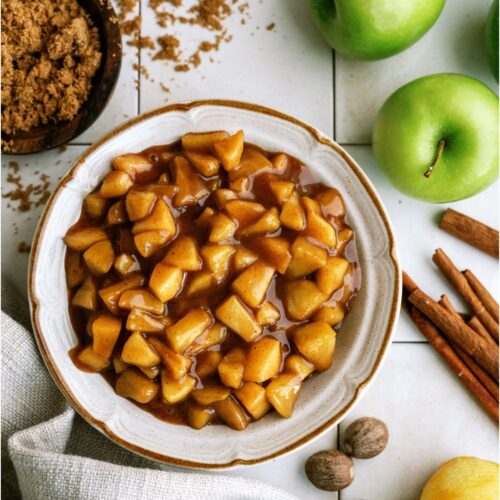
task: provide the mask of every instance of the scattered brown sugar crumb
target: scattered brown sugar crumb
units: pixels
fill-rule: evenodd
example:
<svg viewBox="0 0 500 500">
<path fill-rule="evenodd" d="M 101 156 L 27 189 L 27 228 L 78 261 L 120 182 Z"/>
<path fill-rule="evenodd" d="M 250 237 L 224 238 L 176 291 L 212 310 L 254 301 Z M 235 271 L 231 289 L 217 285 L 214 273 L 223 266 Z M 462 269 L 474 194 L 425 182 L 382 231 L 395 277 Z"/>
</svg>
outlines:
<svg viewBox="0 0 500 500">
<path fill-rule="evenodd" d="M 18 202 L 17 206 L 10 206 L 10 209 L 21 212 L 26 212 L 33 208 L 44 205 L 50 196 L 50 180 L 49 175 L 37 173 L 38 178 L 35 184 L 32 183 L 25 185 L 19 172 L 19 165 L 15 162 L 11 161 L 8 165 L 8 173 L 3 187 L 12 188 L 2 193 L 2 197 L 10 200 Z"/>
<path fill-rule="evenodd" d="M 31 245 L 25 242 L 26 241 L 21 241 L 18 245 L 18 247 L 17 248 L 19 253 L 30 253 L 31 249 Z"/>
<path fill-rule="evenodd" d="M 275 30 L 274 29 L 276 25 L 277 24 L 273 22 L 266 26 L 266 29 L 269 31 Z"/>
<path fill-rule="evenodd" d="M 2 64 L 2 131 L 11 134 L 21 130 L 25 132 L 38 125 L 71 120 L 79 111 L 83 103 L 87 100 L 91 87 L 91 80 L 100 66 L 101 58 L 99 35 L 90 18 L 76 0 L 63 0 L 59 1 L 47 0 L 4 0 L 1 7 L 2 17 Z"/>
<path fill-rule="evenodd" d="M 163 84 L 164 83 L 160 83 L 160 86 L 162 90 L 166 93 L 171 93 L 171 89 Z"/>
<path fill-rule="evenodd" d="M 116 3 L 119 11 L 118 18 L 119 21 L 122 22 L 125 20 L 128 14 L 134 11 L 139 1 L 140 0 L 117 0 Z"/>
<path fill-rule="evenodd" d="M 139 34 L 141 28 L 142 20 L 141 16 L 137 16 L 130 20 L 126 20 L 120 23 L 120 28 L 123 35 L 129 36 L 135 34 Z"/>
<path fill-rule="evenodd" d="M 158 45 L 162 48 L 154 55 L 153 60 L 157 60 L 159 59 L 164 60 L 175 61 L 179 61 L 179 49 L 180 43 L 178 39 L 171 35 L 168 34 L 157 38 Z"/>
</svg>

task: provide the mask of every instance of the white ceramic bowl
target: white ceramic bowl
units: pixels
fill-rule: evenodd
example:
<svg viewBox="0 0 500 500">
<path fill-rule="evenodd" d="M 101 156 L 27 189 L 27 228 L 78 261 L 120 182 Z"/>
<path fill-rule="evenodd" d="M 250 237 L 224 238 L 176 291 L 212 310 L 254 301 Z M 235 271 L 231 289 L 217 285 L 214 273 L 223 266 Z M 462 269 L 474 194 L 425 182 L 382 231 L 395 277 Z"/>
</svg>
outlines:
<svg viewBox="0 0 500 500">
<path fill-rule="evenodd" d="M 29 289 L 33 327 L 40 350 L 55 381 L 76 410 L 91 424 L 115 442 L 139 454 L 173 465 L 204 469 L 224 468 L 259 463 L 291 452 L 338 423 L 359 399 L 380 367 L 388 348 L 399 311 L 401 278 L 395 241 L 387 214 L 371 183 L 349 155 L 335 143 L 308 125 L 269 109 L 237 102 L 205 101 L 169 106 L 144 115 L 125 124 L 91 147 L 74 165 L 57 187 L 42 216 L 34 240 L 29 273 Z M 84 197 L 95 188 L 109 170 L 111 160 L 119 154 L 142 150 L 149 146 L 174 142 L 187 132 L 225 129 L 231 132 L 244 128 L 246 140 L 267 150 L 292 154 L 313 169 L 324 182 L 339 189 L 346 201 L 349 225 L 355 230 L 362 274 L 362 286 L 353 308 L 339 333 L 333 368 L 313 377 L 305 383 L 292 418 L 284 419 L 272 413 L 240 433 L 225 426 L 208 426 L 200 431 L 164 423 L 115 393 L 110 385 L 99 375 L 81 372 L 73 364 L 67 352 L 78 342 L 69 318 L 64 265 L 65 246 L 62 239 L 70 226 L 78 219 Z"/>
</svg>

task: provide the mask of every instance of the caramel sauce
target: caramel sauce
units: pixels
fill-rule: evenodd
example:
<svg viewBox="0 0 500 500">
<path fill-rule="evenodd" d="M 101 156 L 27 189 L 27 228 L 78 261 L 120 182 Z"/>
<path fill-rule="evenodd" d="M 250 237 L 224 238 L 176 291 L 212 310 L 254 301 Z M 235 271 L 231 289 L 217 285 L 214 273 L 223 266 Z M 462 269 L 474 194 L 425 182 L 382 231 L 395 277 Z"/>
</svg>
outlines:
<svg viewBox="0 0 500 500">
<path fill-rule="evenodd" d="M 174 156 L 184 154 L 180 142 L 171 145 L 150 147 L 139 154 L 153 162 L 151 169 L 136 176 L 133 189 L 153 191 L 163 198 L 169 206 L 178 228 L 176 237 L 187 235 L 194 237 L 200 247 L 207 242 L 208 230 L 194 223 L 206 207 L 217 208 L 213 197 L 210 193 L 195 206 L 176 208 L 172 205 L 172 185 L 155 183 L 163 173 L 171 180 L 170 163 Z M 140 266 L 141 272 L 146 278 L 146 283 L 155 264 L 163 259 L 173 239 L 148 258 L 143 258 L 135 248 L 131 232 L 132 224 L 128 219 L 124 224 L 111 226 L 104 220 L 99 225 L 107 234 L 114 247 L 115 255 L 125 252 L 133 256 Z M 304 322 L 293 321 L 287 318 L 283 304 L 283 285 L 285 280 L 282 275 L 276 275 L 268 288 L 266 299 L 279 309 L 281 318 L 271 327 L 264 327 L 263 335 L 275 337 L 282 345 L 282 369 L 286 358 L 295 349 L 289 339 L 293 329 Z M 164 314 L 169 316 L 174 322 L 191 309 L 201 307 L 211 311 L 227 297 L 232 294 L 230 287 L 237 274 L 232 267 L 223 283 L 206 295 L 194 298 L 185 298 L 182 294 L 165 304 Z M 331 305 L 340 302 L 349 310 L 361 283 L 361 275 L 354 236 L 339 253 L 315 240 L 316 245 L 324 247 L 330 256 L 344 257 L 351 265 L 342 287 L 334 293 L 325 305 Z M 313 196 L 328 188 L 322 184 L 311 170 L 298 160 L 287 154 L 287 165 L 283 173 L 279 173 L 280 180 L 293 180 L 299 195 Z M 97 311 L 92 312 L 70 305 L 70 313 L 73 326 L 80 344 L 69 352 L 70 356 L 80 370 L 92 371 L 78 360 L 77 355 L 84 347 L 92 343 L 92 339 L 87 330 L 90 323 L 100 312 L 110 313 L 101 301 Z M 259 202 L 268 210 L 275 205 L 266 184 L 277 175 L 265 170 L 249 176 L 248 189 L 238 195 L 240 199 Z M 134 403 L 162 420 L 175 424 L 186 424 L 186 402 L 174 405 L 163 402 L 160 389 L 156 398 L 148 404 Z M 342 229 L 350 229 L 343 219 L 344 203 L 339 192 L 337 203 L 330 213 L 323 213 L 324 218 L 335 228 L 337 236 Z M 208 351 L 219 350 L 224 354 L 237 345 L 246 349 L 249 345 L 235 333 L 229 332 L 223 344 L 210 347 Z M 196 372 L 197 362 L 203 352 L 191 357 L 193 362 L 189 374 L 197 380 L 197 388 L 218 381 L 217 375 L 201 380 Z M 112 268 L 106 275 L 94 279 L 99 289 L 124 279 Z M 217 176 L 202 178 L 213 187 L 228 188 L 228 175 L 221 167 Z M 259 236 L 240 240 L 235 238 L 223 243 L 235 246 L 242 244 L 249 249 L 258 249 Z M 97 223 L 82 210 L 81 217 L 71 230 L 90 226 L 95 227 Z M 272 237 L 280 236 L 292 242 L 298 234 L 282 226 Z M 118 355 L 129 334 L 124 325 L 113 354 Z M 113 387 L 117 377 L 112 365 L 101 374 Z M 245 148 L 255 148 L 270 160 L 275 154 L 245 143 Z M 125 320 L 130 311 L 120 310 L 118 314 Z M 193 273 L 186 273 L 185 285 L 189 285 Z M 71 299 L 78 287 L 68 290 Z M 72 251 L 68 249 L 66 256 L 66 265 Z M 336 324 L 335 330 L 341 330 L 341 324 Z M 216 417 L 211 423 L 219 423 Z M 154 380 L 159 383 L 159 376 Z M 156 334 L 151 336 L 162 338 Z"/>
</svg>

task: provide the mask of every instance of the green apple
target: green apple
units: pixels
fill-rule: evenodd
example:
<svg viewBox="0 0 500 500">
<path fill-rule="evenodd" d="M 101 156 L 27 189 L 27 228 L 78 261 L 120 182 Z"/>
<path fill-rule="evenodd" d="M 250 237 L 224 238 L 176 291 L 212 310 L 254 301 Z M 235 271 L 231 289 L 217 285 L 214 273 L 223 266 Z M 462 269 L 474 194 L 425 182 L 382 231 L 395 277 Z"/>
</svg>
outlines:
<svg viewBox="0 0 500 500">
<path fill-rule="evenodd" d="M 431 28 L 438 18 L 445 4 L 445 0 L 310 0 L 310 7 L 315 21 L 324 37 L 335 50 L 353 59 L 370 60 L 382 59 L 398 53 L 412 45 L 418 40 Z"/>
<path fill-rule="evenodd" d="M 495 93 L 478 80 L 460 74 L 437 74 L 420 78 L 405 85 L 392 94 L 384 104 L 377 117 L 373 133 L 373 149 L 380 168 L 394 185 L 401 191 L 415 198 L 438 203 L 463 199 L 479 192 L 494 182 L 498 176 L 499 162 L 499 100 Z"/>
<path fill-rule="evenodd" d="M 492 72 L 498 83 L 499 77 L 499 0 L 495 0 L 492 5 L 489 12 L 486 24 L 485 35 L 487 52 Z"/>
</svg>

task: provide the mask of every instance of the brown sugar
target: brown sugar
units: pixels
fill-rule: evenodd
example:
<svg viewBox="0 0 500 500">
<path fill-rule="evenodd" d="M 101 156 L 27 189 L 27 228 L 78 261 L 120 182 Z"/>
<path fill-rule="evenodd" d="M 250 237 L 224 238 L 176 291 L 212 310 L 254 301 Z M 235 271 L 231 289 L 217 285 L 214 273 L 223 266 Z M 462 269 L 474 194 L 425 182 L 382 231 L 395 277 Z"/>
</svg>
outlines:
<svg viewBox="0 0 500 500">
<path fill-rule="evenodd" d="M 26 241 L 21 241 L 18 245 L 17 249 L 19 253 L 30 253 L 31 249 L 31 245 L 25 242 Z"/>
<path fill-rule="evenodd" d="M 18 163 L 11 161 L 8 165 L 8 172 L 4 187 L 9 186 L 10 188 L 8 191 L 2 192 L 2 197 L 11 201 L 18 201 L 17 206 L 8 205 L 10 209 L 20 212 L 26 212 L 34 208 L 44 205 L 49 198 L 51 193 L 50 188 L 50 177 L 46 174 L 38 172 L 33 173 L 38 177 L 36 183 L 25 184 L 19 171 L 19 167 Z"/>
<path fill-rule="evenodd" d="M 75 117 L 88 97 L 91 87 L 91 80 L 100 66 L 101 58 L 99 35 L 90 18 L 76 0 L 63 0 L 55 2 L 51 0 L 4 0 L 1 7 L 2 17 L 2 131 L 11 134 L 21 130 L 26 132 L 35 126 L 69 120 Z"/>
</svg>

